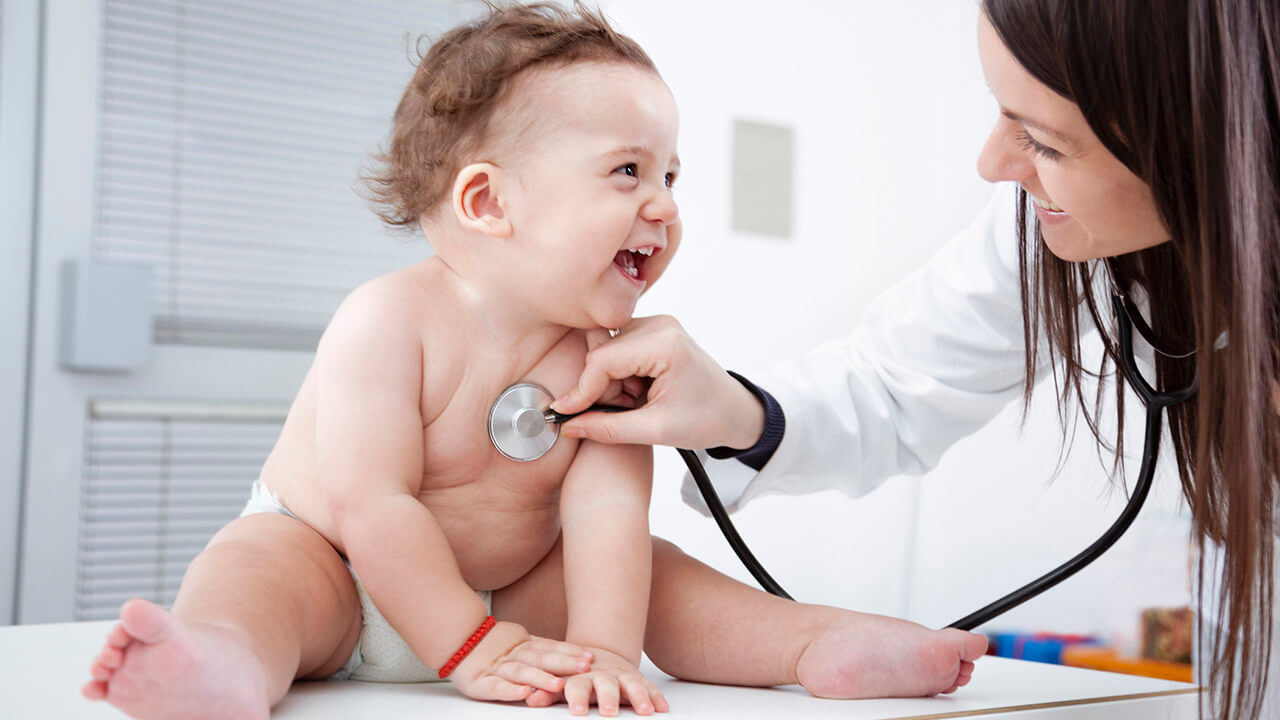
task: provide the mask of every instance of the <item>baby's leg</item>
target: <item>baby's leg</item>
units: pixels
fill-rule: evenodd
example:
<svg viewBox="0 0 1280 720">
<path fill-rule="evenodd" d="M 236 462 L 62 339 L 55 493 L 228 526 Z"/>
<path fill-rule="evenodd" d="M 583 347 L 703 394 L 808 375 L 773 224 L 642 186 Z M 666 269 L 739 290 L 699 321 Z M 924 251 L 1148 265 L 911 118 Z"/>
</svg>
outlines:
<svg viewBox="0 0 1280 720">
<path fill-rule="evenodd" d="M 785 600 L 738 582 L 689 557 L 672 544 L 654 538 L 654 571 L 645 646 L 651 660 L 667 673 L 683 679 L 717 683 L 763 686 L 798 683 L 815 696 L 832 698 L 909 697 L 951 692 L 970 681 L 974 661 L 986 651 L 986 640 L 980 636 L 957 630 L 932 630 L 904 620 Z"/>
<path fill-rule="evenodd" d="M 815 696 L 832 698 L 909 697 L 951 692 L 969 681 L 976 659 L 985 652 L 986 642 L 981 636 L 955 630 L 934 631 L 909 621 L 784 600 L 738 582 L 693 559 L 668 542 L 653 539 L 653 576 L 644 651 L 659 668 L 680 679 L 749 686 L 770 686 L 799 683 Z M 494 605 L 539 636 L 563 637 L 566 619 L 563 597 L 563 574 L 558 558 L 550 557 L 524 579 L 496 595 Z"/>
<path fill-rule="evenodd" d="M 295 677 L 324 676 L 340 669 L 358 641 L 361 615 L 353 581 L 340 556 L 324 538 L 298 520 L 271 512 L 240 517 L 221 530 L 188 568 L 171 612 L 137 598 L 122 606 L 120 622 L 109 634 L 106 645 L 91 667 L 92 680 L 82 691 L 86 698 L 108 702 L 134 718 L 267 718 L 271 707 L 283 697 Z"/>
</svg>

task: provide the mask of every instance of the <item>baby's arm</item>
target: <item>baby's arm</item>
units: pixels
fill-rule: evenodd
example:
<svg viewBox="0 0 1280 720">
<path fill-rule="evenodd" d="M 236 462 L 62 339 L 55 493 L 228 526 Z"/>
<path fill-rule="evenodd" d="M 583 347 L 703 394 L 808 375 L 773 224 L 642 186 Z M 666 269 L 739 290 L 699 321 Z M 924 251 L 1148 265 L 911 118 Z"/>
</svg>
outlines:
<svg viewBox="0 0 1280 720">
<path fill-rule="evenodd" d="M 422 301 L 394 288 L 365 285 L 344 302 L 321 341 L 316 360 L 316 441 L 319 481 L 339 543 L 378 609 L 428 667 L 441 668 L 487 617 L 487 609 L 464 580 L 447 539 L 431 512 L 417 499 L 423 476 L 423 423 L 420 406 L 423 361 L 422 340 L 413 309 Z M 555 675 L 581 670 L 582 650 L 548 641 L 534 642 L 522 626 L 512 623 L 498 623 L 449 677 L 467 696 L 504 700 L 523 700 L 535 687 L 555 692 L 564 685 Z"/>
<path fill-rule="evenodd" d="M 647 446 L 607 446 L 585 441 L 580 447 L 563 485 L 561 503 L 566 601 L 569 612 L 566 640 L 592 648 L 596 658 L 591 673 L 569 678 L 564 695 L 573 713 L 585 713 L 593 688 L 603 715 L 616 711 L 620 691 L 640 714 L 667 709 L 660 692 L 638 672 L 643 645 L 651 579 L 651 542 L 647 525 L 652 478 L 652 449 Z"/>
</svg>

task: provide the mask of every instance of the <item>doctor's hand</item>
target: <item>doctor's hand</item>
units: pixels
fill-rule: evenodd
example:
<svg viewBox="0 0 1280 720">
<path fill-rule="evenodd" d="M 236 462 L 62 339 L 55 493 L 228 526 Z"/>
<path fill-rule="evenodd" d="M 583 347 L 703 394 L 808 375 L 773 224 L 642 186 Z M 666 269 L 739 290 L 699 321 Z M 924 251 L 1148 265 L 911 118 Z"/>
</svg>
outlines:
<svg viewBox="0 0 1280 720">
<path fill-rule="evenodd" d="M 590 341 L 585 367 L 576 387 L 552 403 L 552 410 L 566 414 L 578 413 L 619 390 L 635 398 L 638 409 L 618 413 L 588 412 L 561 425 L 561 434 L 606 443 L 664 445 L 693 449 L 723 446 L 744 449 L 756 444 L 764 429 L 764 409 L 757 398 L 696 344 L 677 321 L 668 315 L 634 319 L 612 340 L 603 334 Z"/>
</svg>

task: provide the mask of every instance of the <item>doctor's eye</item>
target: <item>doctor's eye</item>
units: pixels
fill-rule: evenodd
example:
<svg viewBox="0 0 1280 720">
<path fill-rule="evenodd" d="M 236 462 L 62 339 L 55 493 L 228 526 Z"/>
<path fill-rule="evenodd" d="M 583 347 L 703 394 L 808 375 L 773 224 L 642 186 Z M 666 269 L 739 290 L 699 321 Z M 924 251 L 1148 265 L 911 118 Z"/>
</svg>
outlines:
<svg viewBox="0 0 1280 720">
<path fill-rule="evenodd" d="M 1017 138 L 1024 150 L 1051 161 L 1057 161 L 1063 156 L 1060 152 L 1041 143 L 1036 140 L 1025 130 L 1022 130 L 1017 133 Z"/>
<path fill-rule="evenodd" d="M 623 174 L 629 177 L 638 177 L 638 169 L 636 163 L 628 163 L 614 169 L 614 172 Z"/>
</svg>

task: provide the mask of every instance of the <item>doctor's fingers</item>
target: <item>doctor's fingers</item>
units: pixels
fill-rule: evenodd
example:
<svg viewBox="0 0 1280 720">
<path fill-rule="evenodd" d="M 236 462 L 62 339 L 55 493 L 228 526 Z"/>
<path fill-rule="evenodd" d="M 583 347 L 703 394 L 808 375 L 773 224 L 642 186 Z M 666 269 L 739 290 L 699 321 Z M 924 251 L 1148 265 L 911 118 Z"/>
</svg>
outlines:
<svg viewBox="0 0 1280 720">
<path fill-rule="evenodd" d="M 639 409 L 615 413 L 593 412 L 578 416 L 562 425 L 560 432 L 567 437 L 583 439 L 609 444 L 674 445 L 672 438 L 680 435 L 668 429 L 664 417 L 668 412 L 663 408 L 647 404 Z"/>
<path fill-rule="evenodd" d="M 632 321 L 616 337 L 589 350 L 584 369 L 576 386 L 552 403 L 552 409 L 567 414 L 581 412 L 604 396 L 612 382 L 638 378 L 662 379 L 673 372 L 680 373 L 688 363 L 690 348 L 700 350 L 675 319 L 668 316 L 656 316 Z"/>
<path fill-rule="evenodd" d="M 590 351 L 610 340 L 616 335 L 617 331 L 600 328 L 586 330 L 586 334 L 587 349 Z"/>
</svg>

